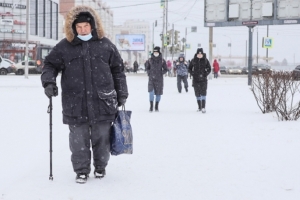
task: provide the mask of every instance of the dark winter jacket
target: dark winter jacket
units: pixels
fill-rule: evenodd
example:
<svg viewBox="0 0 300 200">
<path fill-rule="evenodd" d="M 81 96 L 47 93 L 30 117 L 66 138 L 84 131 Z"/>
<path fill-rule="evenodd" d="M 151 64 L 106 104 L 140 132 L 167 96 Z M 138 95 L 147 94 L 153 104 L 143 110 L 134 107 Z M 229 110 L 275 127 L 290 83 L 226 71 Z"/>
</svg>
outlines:
<svg viewBox="0 0 300 200">
<path fill-rule="evenodd" d="M 206 59 L 206 55 L 204 52 L 203 56 L 204 57 L 200 59 L 197 57 L 197 53 L 191 61 L 189 67 L 189 72 L 193 77 L 193 85 L 195 93 L 195 97 L 206 96 L 207 92 L 207 77 L 211 71 L 211 66 L 207 58 Z"/>
<path fill-rule="evenodd" d="M 133 65 L 134 67 L 134 72 L 137 72 L 138 70 L 138 66 L 139 66 L 136 60 Z"/>
<path fill-rule="evenodd" d="M 187 76 L 188 74 L 188 67 L 187 63 L 184 58 L 183 56 L 182 59 L 183 57 L 183 61 L 180 61 L 180 59 L 181 57 L 179 57 L 175 67 L 177 74 L 177 75 L 182 76 Z"/>
<path fill-rule="evenodd" d="M 65 22 L 65 28 L 66 38 L 59 42 L 45 59 L 44 65 L 41 77 L 42 83 L 44 87 L 48 84 L 56 84 L 56 78 L 59 72 L 61 72 L 62 106 L 63 108 L 63 123 L 72 125 L 83 123 L 93 123 L 101 121 L 113 121 L 117 110 L 118 99 L 123 98 L 127 98 L 128 94 L 123 62 L 115 46 L 109 39 L 105 38 L 100 18 L 97 13 L 87 6 L 79 6 L 70 11 Z M 92 17 L 92 33 L 93 37 L 88 41 L 82 41 L 77 37 L 75 27 L 72 26 L 77 15 L 82 12 L 89 12 Z"/>
<path fill-rule="evenodd" d="M 204 53 L 202 58 L 200 60 L 197 56 L 197 54 L 196 53 L 194 57 L 191 61 L 189 67 L 189 72 L 193 77 L 193 82 L 196 82 L 207 81 L 207 77 L 211 71 L 211 66 L 207 58 L 206 59 L 206 54 Z"/>
<path fill-rule="evenodd" d="M 163 93 L 163 74 L 165 74 L 168 70 L 166 63 L 167 62 L 163 59 L 161 54 L 157 57 L 156 57 L 152 54 L 150 59 L 145 64 L 147 72 L 149 77 L 148 88 L 148 92 L 152 92 L 154 90 L 155 95 L 162 95 Z"/>
</svg>

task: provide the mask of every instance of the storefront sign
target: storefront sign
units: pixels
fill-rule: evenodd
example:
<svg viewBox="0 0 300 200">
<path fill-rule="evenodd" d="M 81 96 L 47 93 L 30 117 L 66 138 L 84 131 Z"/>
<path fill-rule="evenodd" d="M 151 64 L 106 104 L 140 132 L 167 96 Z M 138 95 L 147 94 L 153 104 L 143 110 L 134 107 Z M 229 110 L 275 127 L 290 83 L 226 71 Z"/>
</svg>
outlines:
<svg viewBox="0 0 300 200">
<path fill-rule="evenodd" d="M 26 46 L 26 44 L 24 43 L 11 43 L 11 46 L 14 47 L 21 47 L 25 48 Z M 36 46 L 36 44 L 28 44 L 28 47 L 31 48 L 35 48 Z"/>
<path fill-rule="evenodd" d="M 13 19 L 1 19 L 0 22 L 1 25 L 8 25 L 12 26 L 14 23 Z"/>
<path fill-rule="evenodd" d="M 22 9 L 26 9 L 26 5 L 17 4 L 7 3 L 0 3 L 0 7 L 6 7 L 13 8 Z"/>
<path fill-rule="evenodd" d="M 0 32 L 5 33 L 10 33 L 11 31 L 11 29 L 0 29 Z"/>
<path fill-rule="evenodd" d="M 23 30 L 17 30 L 19 29 L 16 30 L 14 29 L 10 31 L 13 33 L 21 34 L 25 34 L 25 31 Z"/>
<path fill-rule="evenodd" d="M 14 25 L 26 25 L 26 22 L 15 20 L 13 22 Z"/>
<path fill-rule="evenodd" d="M 2 33 L 6 33 L 21 34 L 25 34 L 25 30 L 16 29 L 18 30 L 14 29 L 0 29 L 1 34 Z"/>
</svg>

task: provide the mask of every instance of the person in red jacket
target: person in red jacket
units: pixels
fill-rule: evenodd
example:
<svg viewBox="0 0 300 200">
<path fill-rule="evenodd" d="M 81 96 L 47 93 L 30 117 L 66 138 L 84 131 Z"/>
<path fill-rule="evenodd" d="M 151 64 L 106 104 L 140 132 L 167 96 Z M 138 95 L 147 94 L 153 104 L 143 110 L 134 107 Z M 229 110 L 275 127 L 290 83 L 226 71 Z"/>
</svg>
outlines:
<svg viewBox="0 0 300 200">
<path fill-rule="evenodd" d="M 215 58 L 213 65 L 214 77 L 215 78 L 219 77 L 218 76 L 218 73 L 220 69 L 219 66 L 219 64 Z"/>
</svg>

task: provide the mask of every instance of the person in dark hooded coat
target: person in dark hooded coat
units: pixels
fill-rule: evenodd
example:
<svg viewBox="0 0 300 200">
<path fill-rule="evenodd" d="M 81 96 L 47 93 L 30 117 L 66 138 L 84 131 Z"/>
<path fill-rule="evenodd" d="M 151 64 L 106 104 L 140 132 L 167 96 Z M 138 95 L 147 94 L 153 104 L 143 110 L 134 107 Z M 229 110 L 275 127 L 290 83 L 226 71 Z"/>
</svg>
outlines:
<svg viewBox="0 0 300 200">
<path fill-rule="evenodd" d="M 137 73 L 139 65 L 137 61 L 135 61 L 133 65 L 134 67 L 134 71 L 132 72 Z"/>
<path fill-rule="evenodd" d="M 203 49 L 202 48 L 198 48 L 196 53 L 190 63 L 189 68 L 189 72 L 193 77 L 193 81 L 192 81 L 198 106 L 198 111 L 202 111 L 202 114 L 206 112 L 205 108 L 206 104 L 207 86 L 207 76 L 210 74 L 211 70 L 211 66 L 207 58 L 205 53 L 203 53 Z"/>
<path fill-rule="evenodd" d="M 188 74 L 188 64 L 185 60 L 184 55 L 180 55 L 176 64 L 175 68 L 177 72 L 177 84 L 178 92 L 181 93 L 182 87 L 182 82 L 184 83 L 184 87 L 187 93 L 188 91 L 188 80 L 187 82 Z"/>
<path fill-rule="evenodd" d="M 151 53 L 151 58 L 147 60 L 145 66 L 146 66 L 146 70 L 148 74 L 149 78 L 148 84 L 148 88 L 150 103 L 150 107 L 149 111 L 151 112 L 153 111 L 153 107 L 154 95 L 156 95 L 155 100 L 155 111 L 159 111 L 159 108 L 158 108 L 161 97 L 163 93 L 163 81 L 164 77 L 163 76 L 168 70 L 166 63 L 166 62 L 162 57 L 162 55 L 160 51 L 160 47 L 155 47 L 152 54 Z"/>
<path fill-rule="evenodd" d="M 108 163 L 110 156 L 110 133 L 111 125 L 115 118 L 118 106 L 124 105 L 128 96 L 128 92 L 123 62 L 116 47 L 108 38 L 104 37 L 104 33 L 101 20 L 97 12 L 91 7 L 82 5 L 71 8 L 67 15 L 64 28 L 66 37 L 59 42 L 45 59 L 41 77 L 42 84 L 45 89 L 45 94 L 50 98 L 58 95 L 58 88 L 56 82 L 56 78 L 59 72 L 61 72 L 62 107 L 63 123 L 69 125 L 69 143 L 72 154 L 71 159 L 74 171 L 77 175 L 76 182 L 81 183 L 85 183 L 91 170 L 91 153 L 90 148 L 92 145 L 93 155 L 94 174 L 96 178 L 102 178 L 106 173 L 105 169 Z"/>
</svg>

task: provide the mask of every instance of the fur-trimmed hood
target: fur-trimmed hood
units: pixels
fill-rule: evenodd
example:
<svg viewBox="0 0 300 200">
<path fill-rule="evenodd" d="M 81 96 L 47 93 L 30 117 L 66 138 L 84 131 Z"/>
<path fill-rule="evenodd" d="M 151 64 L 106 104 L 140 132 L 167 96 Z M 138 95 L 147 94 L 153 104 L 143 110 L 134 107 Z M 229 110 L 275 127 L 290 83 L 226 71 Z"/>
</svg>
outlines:
<svg viewBox="0 0 300 200">
<path fill-rule="evenodd" d="M 84 13 L 89 13 L 93 19 L 92 20 L 94 21 L 94 25 L 92 25 L 92 33 L 94 38 L 96 36 L 93 34 L 97 34 L 97 36 L 100 40 L 103 36 L 104 38 L 104 31 L 102 26 L 102 22 L 100 17 L 98 13 L 92 8 L 88 6 L 82 5 L 79 6 L 76 6 L 71 9 L 68 13 L 66 17 L 64 28 L 65 33 L 66 35 L 66 39 L 70 42 L 72 42 L 77 35 L 76 30 L 73 29 L 73 23 L 75 20 L 77 15 L 83 12 Z"/>
</svg>

